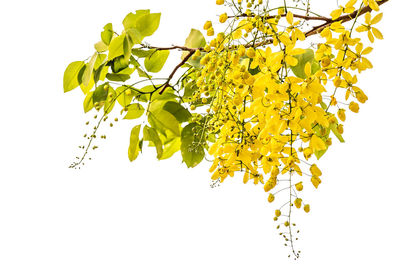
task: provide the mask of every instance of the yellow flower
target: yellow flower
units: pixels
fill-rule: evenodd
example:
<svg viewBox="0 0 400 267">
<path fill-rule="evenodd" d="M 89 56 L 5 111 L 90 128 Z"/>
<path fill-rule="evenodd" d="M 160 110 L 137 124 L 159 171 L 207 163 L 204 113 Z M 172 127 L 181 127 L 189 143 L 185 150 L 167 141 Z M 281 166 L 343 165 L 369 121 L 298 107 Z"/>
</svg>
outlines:
<svg viewBox="0 0 400 267">
<path fill-rule="evenodd" d="M 343 134 L 344 131 L 343 126 L 342 124 L 339 124 L 337 128 L 338 132 L 340 133 L 338 134 Z"/>
<path fill-rule="evenodd" d="M 359 105 L 356 103 L 352 101 L 351 103 L 350 101 L 349 108 L 352 112 L 357 113 L 359 112 Z"/>
<path fill-rule="evenodd" d="M 294 43 L 297 40 L 305 40 L 305 36 L 303 32 L 296 27 L 300 22 L 300 21 L 293 22 L 293 14 L 290 10 L 286 15 L 286 19 L 288 23 L 291 26 L 287 27 L 287 32 L 290 33 L 290 32 L 292 33 L 291 37 Z"/>
<path fill-rule="evenodd" d="M 335 20 L 339 18 L 342 13 L 351 13 L 355 11 L 354 4 L 358 1 L 356 0 L 351 0 L 347 2 L 347 3 L 344 7 L 340 5 L 339 7 L 340 7 L 339 9 L 332 11 L 330 15 L 331 15 L 332 19 Z"/>
<path fill-rule="evenodd" d="M 220 15 L 219 20 L 220 23 L 224 23 L 227 19 L 228 18 L 227 13 L 224 13 Z"/>
<path fill-rule="evenodd" d="M 372 10 L 377 11 L 379 11 L 379 6 L 376 1 L 376 0 L 363 0 L 363 2 L 365 6 L 369 6 Z M 381 0 L 378 0 L 379 1 Z"/>
<path fill-rule="evenodd" d="M 302 191 L 303 190 L 303 186 L 302 182 L 298 182 L 300 183 L 295 184 L 295 187 L 297 191 Z"/>
<path fill-rule="evenodd" d="M 325 150 L 326 149 L 326 145 L 324 141 L 320 138 L 314 134 L 311 138 L 310 142 L 310 146 L 314 152 L 317 151 Z"/>
<path fill-rule="evenodd" d="M 269 194 L 268 198 L 268 202 L 270 203 L 274 201 L 275 197 L 273 194 Z"/>
<path fill-rule="evenodd" d="M 339 109 L 337 115 L 338 113 L 338 116 L 341 121 L 345 121 L 346 119 L 345 110 L 343 109 Z"/>
<path fill-rule="evenodd" d="M 314 165 L 311 165 L 310 170 L 312 175 L 317 176 L 321 176 L 322 174 L 321 170 L 318 168 L 316 164 L 312 164 Z"/>
<path fill-rule="evenodd" d="M 274 188 L 276 185 L 276 178 L 271 178 L 267 180 L 264 186 L 265 193 L 266 192 L 267 192 Z"/>
<path fill-rule="evenodd" d="M 359 32 L 363 32 L 367 31 L 368 33 L 368 37 L 371 43 L 375 42 L 374 41 L 374 36 L 378 39 L 383 39 L 383 35 L 377 28 L 370 26 L 376 24 L 382 19 L 383 15 L 383 13 L 380 13 L 376 15 L 372 20 L 371 17 L 371 13 L 369 12 L 365 14 L 365 24 L 362 25 L 356 28 L 356 31 Z"/>
<path fill-rule="evenodd" d="M 310 206 L 311 205 L 307 204 L 305 205 L 304 206 L 304 210 L 307 214 L 310 210 Z"/>
<path fill-rule="evenodd" d="M 300 198 L 296 198 L 294 202 L 294 205 L 297 207 L 295 208 L 300 208 L 302 203 L 302 199 Z"/>
<path fill-rule="evenodd" d="M 298 55 L 305 53 L 305 50 L 301 48 L 295 48 L 294 45 L 289 43 L 287 46 L 285 50 L 285 60 L 288 65 L 292 66 L 296 66 L 298 63 L 298 59 L 293 56 Z M 282 35 L 281 37 L 281 41 L 284 42 L 282 37 L 285 35 Z M 290 42 L 292 41 L 287 41 Z"/>
<path fill-rule="evenodd" d="M 319 188 L 318 187 L 321 182 L 321 179 L 320 178 L 316 176 L 312 176 L 311 181 L 315 188 Z"/>
<path fill-rule="evenodd" d="M 279 210 L 275 210 L 275 214 L 277 218 L 278 217 L 281 216 L 281 211 Z"/>
<path fill-rule="evenodd" d="M 256 54 L 254 49 L 255 48 L 251 47 L 246 51 L 246 55 L 250 58 L 254 58 Z"/>
<path fill-rule="evenodd" d="M 312 149 L 309 147 L 307 149 L 306 147 L 303 151 L 303 154 L 306 159 L 309 159 L 313 153 Z"/>
<path fill-rule="evenodd" d="M 207 36 L 213 36 L 214 34 L 214 30 L 212 27 L 208 29 L 207 32 Z"/>
<path fill-rule="evenodd" d="M 210 21 L 206 21 L 203 27 L 204 30 L 207 30 L 212 27 L 212 22 Z"/>
</svg>

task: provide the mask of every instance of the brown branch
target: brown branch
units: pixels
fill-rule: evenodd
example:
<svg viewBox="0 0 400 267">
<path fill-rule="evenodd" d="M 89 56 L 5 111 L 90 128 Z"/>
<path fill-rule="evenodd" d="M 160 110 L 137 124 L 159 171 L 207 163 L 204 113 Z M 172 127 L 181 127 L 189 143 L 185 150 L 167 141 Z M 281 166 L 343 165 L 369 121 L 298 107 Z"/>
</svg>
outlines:
<svg viewBox="0 0 400 267">
<path fill-rule="evenodd" d="M 331 19 L 327 17 L 319 16 L 308 16 L 296 14 L 293 14 L 293 17 L 298 18 L 300 18 L 306 20 L 315 20 L 330 21 Z M 253 15 L 247 16 L 249 15 L 242 13 L 244 14 L 242 14 L 235 16 L 228 16 L 228 18 L 243 17 L 254 17 Z M 267 19 L 275 18 L 277 16 L 275 15 L 271 15 L 262 18 Z M 287 15 L 287 13 L 283 14 L 282 13 L 281 17 L 286 17 Z"/>
<path fill-rule="evenodd" d="M 191 48 L 183 46 L 177 46 L 165 47 L 161 47 L 149 46 L 142 44 L 141 43 L 142 48 L 145 48 L 159 50 L 172 50 L 177 49 L 185 51 L 187 51 L 191 52 L 191 51 L 195 52 L 197 50 L 203 50 L 203 48 Z"/>
<path fill-rule="evenodd" d="M 369 6 L 367 7 L 363 7 L 361 10 L 359 9 L 349 14 L 340 16 L 340 17 L 334 20 L 330 19 L 324 23 L 320 25 L 314 27 L 310 30 L 306 32 L 305 31 L 305 36 L 308 37 L 316 34 L 320 32 L 324 29 L 328 27 L 335 22 L 341 21 L 342 22 L 347 22 L 352 20 L 358 16 L 360 16 L 366 13 L 371 11 L 372 10 Z M 257 47 L 262 46 L 273 43 L 273 39 L 269 39 L 255 44 L 254 45 L 250 44 L 246 45 L 246 47 L 251 47 L 249 46 Z M 389 1 L 390 0 L 382 0 L 379 2 L 377 2 L 379 6 Z"/>
<path fill-rule="evenodd" d="M 173 70 L 169 76 L 167 80 L 161 89 L 159 93 L 161 95 L 168 86 L 170 86 L 169 83 L 178 69 L 189 60 L 189 58 L 197 51 L 195 50 L 200 50 L 197 48 L 189 48 L 192 50 L 188 50 L 189 52 L 184 58 Z"/>
</svg>

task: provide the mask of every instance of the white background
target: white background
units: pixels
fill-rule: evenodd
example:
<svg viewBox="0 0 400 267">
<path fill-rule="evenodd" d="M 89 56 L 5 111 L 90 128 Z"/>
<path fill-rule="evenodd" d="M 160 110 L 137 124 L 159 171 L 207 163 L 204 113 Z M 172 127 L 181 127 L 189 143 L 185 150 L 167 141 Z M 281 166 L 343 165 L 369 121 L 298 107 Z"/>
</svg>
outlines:
<svg viewBox="0 0 400 267">
<path fill-rule="evenodd" d="M 399 78 L 398 21 L 399 1 L 391 1 L 383 6 L 384 18 L 379 26 L 386 39 L 377 43 L 370 58 L 375 67 L 359 78 L 361 87 L 370 98 L 361 108 L 359 114 L 349 115 L 345 125 L 345 144 L 334 144 L 319 164 L 324 173 L 319 190 L 309 190 L 304 197 L 311 205 L 311 213 L 300 212 L 294 216 L 302 231 L 297 245 L 304 255 L 296 262 L 287 259 L 288 250 L 277 233 L 272 217 L 277 204 L 268 205 L 262 186 L 243 185 L 239 177 L 227 180 L 220 188 L 209 188 L 208 162 L 194 169 L 187 169 L 177 156 L 169 160 L 158 162 L 151 147 L 132 164 L 127 157 L 128 138 L 133 122 L 119 122 L 113 129 L 103 128 L 108 137 L 91 156 L 93 160 L 80 170 L 68 169 L 68 165 L 79 152 L 77 146 L 83 144 L 82 135 L 89 129 L 83 124 L 94 115 L 84 115 L 82 108 L 83 94 L 78 90 L 63 94 L 62 77 L 66 66 L 72 61 L 85 59 L 93 53 L 93 44 L 99 40 L 102 27 L 111 21 L 121 29 L 121 21 L 128 12 L 145 8 L 162 12 L 161 27 L 149 41 L 155 45 L 183 44 L 191 28 L 200 29 L 207 18 L 215 21 L 224 8 L 216 6 L 214 0 L 124 1 L 120 0 L 108 1 L 8 1 L 1 4 L 0 13 L 1 36 L 0 41 L 1 114 L 0 149 L 0 266 L 97 266 L 255 266 L 400 266 L 398 255 L 399 223 L 399 135 Z M 179 61 L 177 54 L 167 62 L 172 67 Z M 327 14 L 326 9 L 319 9 L 323 14 Z"/>
</svg>

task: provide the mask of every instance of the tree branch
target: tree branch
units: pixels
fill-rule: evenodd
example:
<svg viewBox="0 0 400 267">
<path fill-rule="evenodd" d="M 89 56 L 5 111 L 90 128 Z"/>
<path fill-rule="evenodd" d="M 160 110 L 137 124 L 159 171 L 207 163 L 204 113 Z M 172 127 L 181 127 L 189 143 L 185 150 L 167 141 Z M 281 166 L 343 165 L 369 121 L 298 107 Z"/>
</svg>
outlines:
<svg viewBox="0 0 400 267">
<path fill-rule="evenodd" d="M 197 50 L 201 50 L 204 48 L 191 48 L 183 46 L 176 46 L 176 45 L 169 47 L 161 47 L 151 46 L 143 44 L 141 44 L 142 48 L 154 49 L 157 50 L 172 50 L 177 49 L 185 51 L 194 52 Z"/>
<path fill-rule="evenodd" d="M 190 57 L 196 52 L 197 48 L 191 48 L 191 50 L 189 50 L 189 52 L 184 58 L 173 70 L 169 76 L 167 80 L 162 88 L 159 93 L 160 94 L 162 94 L 167 87 L 170 86 L 169 83 L 178 69 L 189 60 Z"/>
<path fill-rule="evenodd" d="M 330 21 L 331 19 L 327 17 L 319 16 L 308 16 L 296 14 L 293 14 L 293 17 L 298 18 L 300 18 L 306 20 L 315 20 Z M 244 13 L 236 16 L 228 16 L 228 18 L 241 17 L 254 17 L 252 16 L 253 15 L 249 16 L 248 15 Z M 277 16 L 275 15 L 272 15 L 264 17 L 264 19 L 269 19 L 274 18 Z M 281 17 L 286 17 L 287 15 L 287 13 L 283 14 L 282 13 Z"/>
<path fill-rule="evenodd" d="M 305 36 L 308 37 L 317 34 L 323 30 L 324 29 L 328 27 L 335 22 L 341 21 L 342 23 L 350 21 L 357 17 L 357 15 L 360 16 L 368 12 L 372 11 L 372 9 L 368 6 L 369 7 L 364 7 L 360 10 L 356 10 L 353 12 L 349 14 L 343 15 L 338 18 L 334 20 L 330 19 L 324 23 L 314 27 L 310 30 L 306 32 L 305 31 Z M 267 45 L 272 43 L 274 39 L 269 39 L 264 41 L 254 44 L 256 45 L 249 44 L 245 46 L 247 47 L 251 47 L 249 46 L 257 47 Z M 390 0 L 381 0 L 383 1 L 377 2 L 379 6 L 389 1 Z"/>
</svg>

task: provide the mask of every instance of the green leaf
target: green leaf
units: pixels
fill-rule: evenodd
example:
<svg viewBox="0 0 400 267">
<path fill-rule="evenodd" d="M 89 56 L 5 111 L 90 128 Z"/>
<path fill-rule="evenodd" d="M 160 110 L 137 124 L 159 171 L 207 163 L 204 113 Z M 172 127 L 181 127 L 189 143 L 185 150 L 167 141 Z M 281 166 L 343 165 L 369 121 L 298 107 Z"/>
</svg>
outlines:
<svg viewBox="0 0 400 267">
<path fill-rule="evenodd" d="M 337 128 L 338 126 L 338 124 L 336 123 L 332 123 L 331 125 L 330 123 L 330 128 L 334 134 L 338 139 L 341 143 L 344 143 L 345 141 L 342 136 L 339 132 Z"/>
<path fill-rule="evenodd" d="M 130 38 L 126 37 L 125 39 L 124 37 L 123 45 L 124 57 L 126 61 L 129 61 L 131 55 L 131 51 L 135 41 Z"/>
<path fill-rule="evenodd" d="M 136 22 L 136 26 L 135 28 L 140 32 L 142 36 L 150 36 L 157 30 L 159 26 L 161 13 L 153 13 L 149 14 L 146 14 L 138 18 Z"/>
<path fill-rule="evenodd" d="M 169 158 L 179 150 L 180 150 L 181 142 L 179 137 L 177 137 L 175 138 L 170 140 L 165 143 L 164 142 L 164 147 L 162 157 L 159 159 L 161 160 Z"/>
<path fill-rule="evenodd" d="M 129 61 L 125 59 L 125 58 L 123 55 L 113 59 L 110 64 L 111 64 L 112 71 L 115 73 L 117 73 L 126 68 L 129 66 Z"/>
<path fill-rule="evenodd" d="M 155 112 L 149 112 L 148 119 L 149 122 L 151 126 L 157 129 L 157 131 L 163 132 L 166 128 L 172 132 L 177 136 L 181 135 L 180 134 L 180 127 L 179 123 L 173 115 L 167 111 L 166 111 L 162 109 Z"/>
<path fill-rule="evenodd" d="M 158 93 L 162 90 L 160 89 L 152 95 L 152 100 L 173 100 L 178 97 L 177 96 L 174 91 L 171 87 L 167 87 L 162 94 Z"/>
<path fill-rule="evenodd" d="M 104 106 L 104 112 L 107 114 L 111 112 L 114 107 L 114 106 L 116 102 L 115 98 L 116 96 L 116 91 L 111 87 L 109 87 L 107 97 Z"/>
<path fill-rule="evenodd" d="M 139 18 L 144 15 L 149 14 L 150 14 L 150 10 L 146 9 L 148 10 L 137 10 L 134 15 L 132 12 L 127 15 L 124 19 L 123 21 L 124 29 L 126 30 L 130 28 L 136 28 L 136 23 Z"/>
<path fill-rule="evenodd" d="M 188 168 L 194 167 L 200 163 L 203 159 L 205 155 L 204 148 L 201 144 L 199 138 L 199 133 L 197 129 L 199 125 L 196 123 L 191 123 L 183 128 L 181 135 L 181 152 L 183 160 Z M 197 134 L 197 137 L 194 135 Z"/>
<path fill-rule="evenodd" d="M 144 110 L 143 106 L 138 103 L 135 103 L 130 105 L 129 104 L 127 113 L 124 118 L 125 119 L 136 119 L 140 117 L 144 114 L 145 108 Z"/>
<path fill-rule="evenodd" d="M 191 48 L 198 48 L 203 47 L 206 45 L 206 41 L 203 35 L 199 30 L 195 29 L 191 29 L 191 31 L 185 41 L 185 46 Z M 197 68 L 201 67 L 200 66 L 200 60 L 201 56 L 199 58 L 195 60 L 191 59 L 188 60 L 188 63 L 193 66 Z M 185 51 L 182 54 L 181 59 L 185 58 L 189 52 Z M 206 53 L 202 53 L 203 56 Z"/>
<path fill-rule="evenodd" d="M 108 89 L 111 87 L 107 84 L 109 83 L 104 83 L 106 84 L 99 85 L 95 90 L 93 93 L 93 103 L 99 102 L 97 103 L 99 103 L 106 100 L 108 95 Z"/>
<path fill-rule="evenodd" d="M 322 109 L 326 110 L 327 108 L 327 107 L 326 103 L 325 103 L 321 101 L 320 105 L 322 108 Z"/>
<path fill-rule="evenodd" d="M 93 91 L 89 92 L 88 92 L 84 100 L 83 104 L 84 112 L 86 113 L 92 109 L 93 107 Z"/>
<path fill-rule="evenodd" d="M 82 61 L 77 61 L 70 63 L 67 67 L 64 73 L 63 80 L 63 85 L 64 93 L 72 90 L 79 86 L 78 76 L 81 70 L 85 65 L 86 64 Z"/>
<path fill-rule="evenodd" d="M 143 144 L 143 139 L 144 138 L 140 139 L 139 143 L 139 147 L 141 153 L 142 152 Z"/>
<path fill-rule="evenodd" d="M 105 64 L 107 57 L 107 55 L 105 54 L 97 54 L 97 57 L 94 65 L 94 69 L 98 69 L 101 65 Z"/>
<path fill-rule="evenodd" d="M 104 81 L 104 79 L 108 72 L 108 66 L 107 66 L 104 64 L 100 65 L 96 70 L 95 68 L 94 75 L 94 80 L 96 84 L 102 77 Z M 105 71 L 105 75 L 104 73 Z"/>
<path fill-rule="evenodd" d="M 86 67 L 86 68 L 83 74 L 82 81 L 83 85 L 87 87 L 88 86 L 90 81 L 92 77 L 94 65 L 96 61 L 97 57 L 97 53 L 98 52 L 94 53 Z"/>
<path fill-rule="evenodd" d="M 140 58 L 144 58 L 149 56 L 155 52 L 155 50 L 154 49 L 146 50 L 135 48 L 133 49 L 132 50 L 132 54 Z"/>
<path fill-rule="evenodd" d="M 128 106 L 131 102 L 134 96 L 133 92 L 132 92 L 133 90 L 128 87 L 124 86 L 123 86 L 116 88 L 116 92 L 118 96 L 117 100 L 119 104 L 123 107 L 124 107 Z"/>
<path fill-rule="evenodd" d="M 104 30 L 105 31 L 101 32 L 101 38 L 104 43 L 104 44 L 108 45 L 110 44 L 114 31 L 113 33 L 113 28 L 111 23 L 107 23 L 103 28 Z"/>
<path fill-rule="evenodd" d="M 94 79 L 92 76 L 89 81 L 89 83 L 86 87 L 82 82 L 80 85 L 80 87 L 83 93 L 86 94 L 93 88 L 95 84 Z"/>
<path fill-rule="evenodd" d="M 197 86 L 195 81 L 191 81 L 185 85 L 184 88 L 184 93 L 183 97 L 187 100 L 191 99 L 193 97 L 193 93 L 197 91 L 199 88 Z"/>
<path fill-rule="evenodd" d="M 164 104 L 163 109 L 167 111 L 173 115 L 180 123 L 188 121 L 188 120 L 191 116 L 191 113 L 181 105 L 178 103 L 172 101 L 168 101 L 168 102 Z"/>
<path fill-rule="evenodd" d="M 126 74 L 119 74 L 111 73 L 107 73 L 106 76 L 107 79 L 111 81 L 124 82 L 125 82 L 125 81 L 130 79 L 130 75 Z"/>
<path fill-rule="evenodd" d="M 317 126 L 313 126 L 313 128 L 317 136 L 319 137 L 324 141 L 326 141 L 329 137 L 331 129 L 330 128 L 326 128 L 318 124 Z"/>
<path fill-rule="evenodd" d="M 141 127 L 141 125 L 138 125 L 134 127 L 133 128 L 131 131 L 130 140 L 130 144 L 128 150 L 128 157 L 130 161 L 132 161 L 136 159 L 138 155 L 139 151 L 139 135 Z"/>
<path fill-rule="evenodd" d="M 128 28 L 130 29 L 126 29 L 126 35 L 128 40 L 133 44 L 140 44 L 144 38 L 138 30 L 134 28 Z"/>
<path fill-rule="evenodd" d="M 327 149 L 323 150 L 317 151 L 314 153 L 316 157 L 318 160 L 326 153 Z"/>
<path fill-rule="evenodd" d="M 83 68 L 80 71 L 78 75 L 78 79 L 79 85 L 83 93 L 86 94 L 92 89 L 95 84 L 94 79 L 94 77 L 90 76 L 88 85 L 84 85 L 83 82 L 83 76 L 85 72 L 88 67 L 88 64 L 85 64 Z"/>
<path fill-rule="evenodd" d="M 109 61 L 115 58 L 124 54 L 124 46 L 125 34 L 121 34 L 113 39 L 112 40 L 109 46 L 109 50 L 108 59 Z"/>
<path fill-rule="evenodd" d="M 307 77 L 304 71 L 305 66 L 308 61 L 311 64 L 312 68 L 312 74 L 314 74 L 317 70 L 318 72 L 319 64 L 314 59 L 314 51 L 311 49 L 306 49 L 306 52 L 302 54 L 293 56 L 298 60 L 298 62 L 296 66 L 292 66 L 290 67 L 294 74 L 298 77 L 304 79 L 308 78 Z"/>
<path fill-rule="evenodd" d="M 134 71 L 136 69 L 132 68 L 126 68 L 122 70 L 117 73 L 118 74 L 124 74 L 131 75 Z"/>
<path fill-rule="evenodd" d="M 100 52 L 104 52 L 108 50 L 108 45 L 107 45 L 102 41 L 97 42 L 94 46 L 94 48 L 95 48 L 97 52 L 102 53 Z"/>
<path fill-rule="evenodd" d="M 156 129 L 148 127 L 146 124 L 143 130 L 143 140 L 152 142 L 155 145 L 157 153 L 157 159 L 160 159 L 163 153 L 163 149 L 161 139 L 160 139 L 156 130 Z"/>
<path fill-rule="evenodd" d="M 145 58 L 144 63 L 146 70 L 150 72 L 154 72 L 155 73 L 160 71 L 164 65 L 170 53 L 170 51 L 168 50 L 158 50 L 149 56 Z"/>
<path fill-rule="evenodd" d="M 311 73 L 314 74 L 321 69 L 320 63 L 314 59 L 311 65 Z"/>
<path fill-rule="evenodd" d="M 139 76 L 140 77 L 144 77 L 150 79 L 151 79 L 152 76 L 151 76 L 143 70 L 142 69 L 140 63 L 132 56 L 131 55 L 130 61 L 134 66 L 136 71 L 137 69 Z"/>
<path fill-rule="evenodd" d="M 198 48 L 203 47 L 206 45 L 206 41 L 203 35 L 199 30 L 195 29 L 191 29 L 191 31 L 189 35 L 186 39 L 185 42 L 185 46 L 191 48 Z"/>
</svg>

